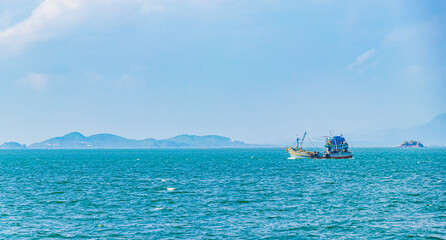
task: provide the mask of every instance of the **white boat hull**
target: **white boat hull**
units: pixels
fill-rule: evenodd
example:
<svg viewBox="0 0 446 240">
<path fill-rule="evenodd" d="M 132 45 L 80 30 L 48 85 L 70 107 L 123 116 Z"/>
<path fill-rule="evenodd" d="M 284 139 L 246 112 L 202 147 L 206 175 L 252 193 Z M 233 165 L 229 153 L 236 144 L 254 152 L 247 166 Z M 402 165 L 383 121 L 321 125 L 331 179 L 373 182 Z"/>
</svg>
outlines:
<svg viewBox="0 0 446 240">
<path fill-rule="evenodd" d="M 287 151 L 289 152 L 290 156 L 290 158 L 296 159 L 303 158 L 319 158 L 315 156 L 312 152 L 301 150 L 294 149 L 292 148 L 288 148 Z"/>
</svg>

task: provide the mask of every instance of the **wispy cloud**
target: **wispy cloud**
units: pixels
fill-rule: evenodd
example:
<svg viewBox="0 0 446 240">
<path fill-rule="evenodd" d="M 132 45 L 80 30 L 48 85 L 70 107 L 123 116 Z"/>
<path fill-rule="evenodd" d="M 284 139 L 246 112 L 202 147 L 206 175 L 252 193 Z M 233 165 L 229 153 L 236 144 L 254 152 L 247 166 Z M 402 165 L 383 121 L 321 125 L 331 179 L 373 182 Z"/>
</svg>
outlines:
<svg viewBox="0 0 446 240">
<path fill-rule="evenodd" d="M 11 49 L 16 50 L 26 46 L 28 44 L 33 42 L 46 40 L 64 32 L 81 21 L 82 17 L 81 10 L 85 7 L 86 1 L 82 0 L 75 1 L 69 0 L 45 0 L 36 8 L 28 18 L 0 32 L 0 46 Z"/>
<path fill-rule="evenodd" d="M 136 76 L 129 74 L 124 74 L 119 76 L 113 77 L 106 77 L 103 75 L 96 72 L 88 72 L 83 74 L 78 78 L 83 81 L 82 85 L 86 83 L 91 84 L 92 87 L 95 88 L 99 86 L 105 89 L 105 88 L 113 90 L 125 91 L 143 89 L 146 87 L 147 82 L 140 78 Z"/>
<path fill-rule="evenodd" d="M 357 57 L 355 61 L 347 66 L 347 69 L 353 69 L 357 68 L 362 67 L 375 55 L 376 50 L 375 49 L 371 49 L 369 50 Z"/>
<path fill-rule="evenodd" d="M 439 35 L 439 29 L 441 29 L 440 24 L 435 21 L 429 21 L 418 24 L 404 27 L 396 28 L 389 32 L 384 38 L 383 43 L 386 46 L 399 46 L 414 45 L 418 44 L 419 45 L 423 45 Z"/>
<path fill-rule="evenodd" d="M 152 0 L 44 0 L 32 13 L 29 17 L 18 23 L 3 30 L 0 30 L 0 49 L 3 50 L 13 51 L 20 50 L 32 43 L 57 38 L 65 34 L 82 25 L 89 26 L 100 26 L 101 22 L 107 24 L 118 24 L 123 18 L 155 11 L 163 11 L 166 6 L 173 7 L 175 4 L 184 2 L 197 6 L 206 6 L 221 2 L 222 0 L 211 0 L 207 1 L 199 0 L 187 0 L 183 1 L 177 0 L 166 1 Z M 0 19 L 1 23 L 7 21 Z"/>
<path fill-rule="evenodd" d="M 24 48 L 28 45 L 35 42 L 44 41 L 62 36 L 83 24 L 87 25 L 96 24 L 101 21 L 108 22 L 113 22 L 108 20 L 115 18 L 118 19 L 121 15 L 131 16 L 133 12 L 147 12 L 157 10 L 156 5 L 152 5 L 150 0 L 45 0 L 35 9 L 29 17 L 20 22 L 1 31 L 0 32 L 0 48 L 11 50 L 20 50 Z"/>
<path fill-rule="evenodd" d="M 396 28 L 388 33 L 383 40 L 382 45 L 389 49 L 399 50 L 403 60 L 411 60 L 417 59 L 418 61 L 416 64 L 421 64 L 429 62 L 436 57 L 440 57 L 440 52 L 435 46 L 444 42 L 443 38 L 445 29 L 444 24 L 442 25 L 437 21 L 433 20 L 404 27 Z M 413 62 L 409 64 L 414 64 Z"/>
<path fill-rule="evenodd" d="M 44 74 L 34 73 L 29 73 L 18 81 L 18 85 L 21 87 L 28 88 L 37 91 L 42 91 L 46 89 L 49 81 L 49 77 L 48 76 Z"/>
</svg>

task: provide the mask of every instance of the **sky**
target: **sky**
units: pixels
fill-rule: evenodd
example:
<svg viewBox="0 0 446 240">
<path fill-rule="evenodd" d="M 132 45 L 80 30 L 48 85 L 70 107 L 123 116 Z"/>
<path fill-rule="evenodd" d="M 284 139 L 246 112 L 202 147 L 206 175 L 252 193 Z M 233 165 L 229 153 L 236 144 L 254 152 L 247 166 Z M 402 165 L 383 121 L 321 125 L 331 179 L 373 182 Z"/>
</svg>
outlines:
<svg viewBox="0 0 446 240">
<path fill-rule="evenodd" d="M 280 144 L 294 141 L 296 133 L 310 132 L 314 136 L 326 135 L 330 130 L 348 135 L 392 128 L 406 128 L 427 122 L 437 115 L 446 112 L 446 1 L 341 1 L 321 0 L 305 1 L 281 0 L 0 0 L 0 142 L 13 141 L 28 144 L 75 131 L 88 135 L 99 133 L 111 133 L 134 139 L 154 138 L 163 139 L 182 134 L 221 135 L 250 143 Z"/>
</svg>

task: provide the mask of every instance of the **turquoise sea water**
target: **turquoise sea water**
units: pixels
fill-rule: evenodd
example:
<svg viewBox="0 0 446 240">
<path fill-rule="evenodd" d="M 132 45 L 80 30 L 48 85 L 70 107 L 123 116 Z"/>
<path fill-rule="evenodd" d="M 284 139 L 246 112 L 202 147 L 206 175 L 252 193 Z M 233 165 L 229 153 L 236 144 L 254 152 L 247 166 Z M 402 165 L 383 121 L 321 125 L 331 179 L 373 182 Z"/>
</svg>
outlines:
<svg viewBox="0 0 446 240">
<path fill-rule="evenodd" d="M 271 238 L 310 239 L 404 238 L 446 239 L 446 148 L 418 149 L 365 148 L 353 150 L 356 158 L 343 160 L 290 160 L 283 149 L 149 150 L 0 150 L 0 238 L 21 239 L 25 238 L 152 239 L 167 238 L 174 239 L 232 239 L 236 238 L 251 239 Z"/>
</svg>

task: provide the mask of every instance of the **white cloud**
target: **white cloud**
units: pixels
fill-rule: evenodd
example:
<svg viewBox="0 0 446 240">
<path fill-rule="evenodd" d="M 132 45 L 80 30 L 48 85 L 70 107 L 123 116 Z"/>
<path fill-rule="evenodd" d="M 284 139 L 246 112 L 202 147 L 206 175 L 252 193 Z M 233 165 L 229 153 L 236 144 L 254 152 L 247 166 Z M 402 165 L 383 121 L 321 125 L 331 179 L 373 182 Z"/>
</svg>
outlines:
<svg viewBox="0 0 446 240">
<path fill-rule="evenodd" d="M 349 65 L 348 65 L 347 69 L 352 69 L 360 67 L 367 63 L 375 54 L 376 50 L 374 49 L 370 49 L 361 55 L 357 57 L 355 61 Z"/>
<path fill-rule="evenodd" d="M 109 20 L 114 18 L 119 19 L 123 16 L 132 16 L 132 13 L 152 11 L 160 9 L 157 5 L 149 4 L 155 0 L 45 0 L 35 9 L 29 17 L 13 26 L 0 31 L 0 48 L 12 51 L 20 50 L 24 48 L 28 45 L 35 42 L 44 41 L 62 36 L 83 24 L 86 25 L 93 25 L 97 26 L 98 22 L 113 22 Z"/>
<path fill-rule="evenodd" d="M 18 23 L 3 30 L 0 30 L 0 51 L 5 53 L 6 49 L 8 52 L 20 50 L 32 43 L 57 38 L 71 32 L 80 26 L 93 26 L 97 28 L 108 25 L 119 24 L 126 17 L 130 18 L 137 14 L 143 14 L 155 11 L 162 11 L 167 7 L 173 7 L 182 3 L 190 4 L 197 7 L 204 7 L 213 4 L 222 2 L 224 0 L 210 0 L 206 1 L 200 0 L 185 0 L 183 1 L 177 0 L 76 0 L 44 0 L 32 13 L 29 17 Z"/>
<path fill-rule="evenodd" d="M 86 1 L 82 0 L 75 1 L 71 0 L 46 0 L 39 5 L 32 13 L 31 16 L 15 25 L 0 32 L 0 45 L 11 50 L 16 50 L 26 46 L 28 44 L 33 42 L 46 40 L 64 32 L 73 26 L 82 21 L 82 9 L 85 7 Z"/>
<path fill-rule="evenodd" d="M 19 86 L 26 88 L 29 88 L 36 91 L 41 91 L 46 89 L 48 84 L 49 79 L 47 75 L 43 74 L 33 73 L 29 73 L 18 81 Z"/>
</svg>

